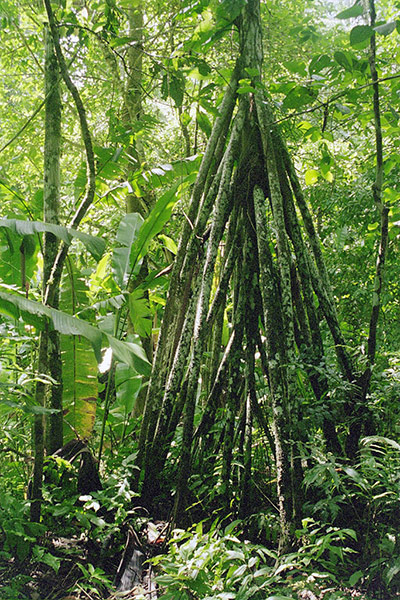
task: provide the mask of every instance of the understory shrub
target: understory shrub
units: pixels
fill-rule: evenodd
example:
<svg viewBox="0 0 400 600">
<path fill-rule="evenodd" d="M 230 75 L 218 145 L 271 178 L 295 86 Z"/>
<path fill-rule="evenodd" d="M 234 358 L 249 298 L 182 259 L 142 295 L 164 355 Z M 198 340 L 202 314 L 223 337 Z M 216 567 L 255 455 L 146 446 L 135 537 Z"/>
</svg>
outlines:
<svg viewBox="0 0 400 600">
<path fill-rule="evenodd" d="M 175 530 L 169 543 L 168 553 L 152 559 L 152 563 L 158 566 L 160 573 L 157 578 L 157 582 L 163 590 L 160 600 L 211 600 L 215 599 L 228 600 L 267 600 L 293 600 L 298 597 L 298 591 L 305 590 L 319 594 L 322 589 L 338 585 L 337 575 L 346 556 L 354 552 L 347 543 L 355 538 L 355 532 L 350 529 L 341 529 L 333 527 L 324 528 L 310 519 L 303 521 L 303 528 L 296 532 L 300 545 L 298 550 L 279 557 L 276 552 L 241 538 L 241 522 L 236 521 L 224 528 L 216 521 L 206 533 L 202 523 L 195 526 L 189 531 Z M 351 597 L 344 595 L 340 596 L 327 594 L 323 598 L 330 600 Z"/>
</svg>

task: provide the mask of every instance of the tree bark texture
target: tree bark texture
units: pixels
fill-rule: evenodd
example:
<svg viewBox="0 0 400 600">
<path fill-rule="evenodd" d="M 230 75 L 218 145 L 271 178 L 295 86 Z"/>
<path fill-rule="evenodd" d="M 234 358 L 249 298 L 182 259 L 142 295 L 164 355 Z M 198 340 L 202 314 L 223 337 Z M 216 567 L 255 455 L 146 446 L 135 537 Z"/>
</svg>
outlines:
<svg viewBox="0 0 400 600">
<path fill-rule="evenodd" d="M 58 411 L 49 415 L 46 428 L 43 414 L 36 415 L 34 421 L 34 453 L 35 459 L 31 493 L 31 520 L 36 522 L 40 520 L 41 508 L 44 451 L 46 446 L 48 453 L 53 453 L 63 445 L 62 381 L 61 372 L 61 362 L 59 332 L 50 331 L 47 323 L 40 334 L 37 370 L 40 380 L 36 382 L 35 399 L 38 406 L 51 408 Z M 59 86 L 59 72 L 51 33 L 45 30 L 45 138 L 44 161 L 43 205 L 44 221 L 58 224 L 59 210 L 60 181 L 61 129 L 61 102 Z M 45 233 L 43 248 L 43 296 L 45 296 L 52 269 L 58 250 L 58 240 L 52 233 Z M 58 292 L 53 297 L 52 307 L 58 308 Z M 49 375 L 54 381 L 46 385 L 42 379 Z"/>
<path fill-rule="evenodd" d="M 52 38 L 50 32 L 46 29 L 45 38 L 46 55 L 45 64 L 45 90 L 46 94 L 45 115 L 44 181 L 43 193 L 44 221 L 50 223 L 59 224 L 60 184 L 61 132 L 61 101 L 59 85 L 59 71 Z M 41 335 L 48 335 L 47 347 L 48 373 L 55 383 L 50 384 L 47 394 L 46 406 L 59 412 L 51 413 L 47 419 L 46 442 L 47 453 L 52 454 L 63 445 L 62 383 L 61 369 L 60 334 L 56 331 L 45 331 Z M 44 295 L 50 278 L 52 269 L 58 250 L 58 240 L 53 234 L 45 232 L 43 250 L 43 291 Z M 54 295 L 53 308 L 58 308 L 58 292 Z"/>
<path fill-rule="evenodd" d="M 58 69 L 73 98 L 78 114 L 87 160 L 87 181 L 86 192 L 71 221 L 70 227 L 77 228 L 94 199 L 95 187 L 95 167 L 93 147 L 85 109 L 78 90 L 70 77 L 61 47 L 58 30 L 50 1 L 44 0 L 49 23 L 49 33 L 47 38 L 46 59 L 49 71 L 45 90 L 49 92 L 46 98 L 46 105 L 50 104 L 52 110 L 46 111 L 46 126 L 44 192 L 46 211 L 45 218 L 55 219 L 57 212 L 59 180 L 59 165 L 60 137 L 61 107 L 58 86 Z M 49 306 L 57 306 L 62 271 L 69 247 L 64 241 L 58 245 L 54 258 L 52 254 L 55 248 L 52 238 L 48 236 L 47 241 L 48 258 L 53 257 L 51 268 L 45 267 L 43 302 Z M 42 416 L 36 416 L 34 426 L 35 460 L 32 487 L 31 520 L 36 521 L 40 520 L 44 448 L 44 424 Z M 38 367 L 39 373 L 48 373 L 50 369 L 49 362 L 49 353 L 53 356 L 58 356 L 59 350 L 56 334 L 48 334 L 47 325 L 40 337 Z M 59 445 L 62 433 L 62 413 L 54 413 L 56 415 L 52 422 L 53 432 L 48 441 L 51 448 Z M 56 405 L 60 406 L 62 392 L 60 363 L 56 360 L 51 366 L 52 372 L 60 385 L 54 388 L 52 399 Z M 44 406 L 46 394 L 43 385 L 38 381 L 35 393 L 37 405 Z M 58 68 L 54 59 L 54 53 L 57 58 Z M 53 71 L 57 68 L 57 79 Z"/>
</svg>

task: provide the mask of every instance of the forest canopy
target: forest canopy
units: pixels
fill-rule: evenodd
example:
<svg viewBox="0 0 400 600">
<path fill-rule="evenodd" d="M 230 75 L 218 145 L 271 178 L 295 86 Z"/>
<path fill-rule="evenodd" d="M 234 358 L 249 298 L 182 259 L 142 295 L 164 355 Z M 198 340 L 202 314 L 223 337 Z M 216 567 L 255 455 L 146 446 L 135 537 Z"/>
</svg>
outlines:
<svg viewBox="0 0 400 600">
<path fill-rule="evenodd" d="M 400 4 L 394 0 L 321 3 L 313 0 L 148 0 L 44 0 L 33 2 L 0 0 L 1 87 L 0 176 L 0 465 L 0 580 L 5 600 L 115 598 L 305 600 L 387 599 L 400 595 L 399 513 L 400 275 L 400 123 Z"/>
</svg>

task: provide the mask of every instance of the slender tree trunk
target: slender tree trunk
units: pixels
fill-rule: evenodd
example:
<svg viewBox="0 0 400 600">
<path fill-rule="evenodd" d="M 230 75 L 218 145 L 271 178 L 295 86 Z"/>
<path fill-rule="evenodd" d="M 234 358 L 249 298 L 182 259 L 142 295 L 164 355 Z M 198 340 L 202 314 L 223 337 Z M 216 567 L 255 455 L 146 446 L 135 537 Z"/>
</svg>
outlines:
<svg viewBox="0 0 400 600">
<path fill-rule="evenodd" d="M 59 86 L 59 72 L 52 39 L 50 32 L 45 30 L 45 135 L 43 196 L 44 200 L 44 221 L 58 224 L 60 185 L 61 121 L 61 102 Z M 50 415 L 47 425 L 46 438 L 47 453 L 52 453 L 62 446 L 63 438 L 62 389 L 60 345 L 58 332 L 54 331 L 50 332 L 47 323 L 40 335 L 37 371 L 41 376 L 41 380 L 36 382 L 35 397 L 37 405 L 49 407 L 58 411 Z M 39 522 L 41 510 L 41 494 L 45 437 L 44 418 L 42 414 L 35 416 L 34 431 L 35 460 L 31 494 L 31 520 Z M 47 287 L 58 248 L 58 242 L 54 235 L 46 233 L 44 238 L 43 257 L 43 296 Z M 50 375 L 55 381 L 47 386 L 43 381 L 43 376 Z M 52 307 L 58 308 L 58 293 L 53 298 Z"/>
<path fill-rule="evenodd" d="M 124 120 L 126 125 L 134 131 L 139 126 L 143 111 L 142 102 L 143 59 L 144 27 L 144 17 L 141 5 L 129 9 L 129 34 L 132 40 L 128 52 L 128 66 L 129 70 L 124 92 Z M 146 190 L 140 198 L 133 193 L 127 195 L 126 208 L 127 213 L 137 212 L 144 218 L 146 218 L 153 203 L 151 190 Z M 140 137 L 136 136 L 135 142 L 130 148 L 129 153 L 133 160 L 128 165 L 126 176 L 128 181 L 134 172 L 144 167 L 146 161 L 144 149 Z M 144 257 L 138 274 L 135 281 L 129 279 L 128 290 L 130 293 L 149 275 L 147 257 Z M 147 386 L 143 385 L 138 395 L 133 411 L 133 416 L 138 416 L 143 414 L 147 390 Z M 150 363 L 153 359 L 153 339 L 151 334 L 140 338 L 143 348 Z M 132 321 L 129 314 L 128 323 L 128 333 L 134 332 Z M 148 300 L 148 291 L 144 290 L 144 296 Z"/>
<path fill-rule="evenodd" d="M 367 349 L 367 365 L 358 382 L 359 392 L 352 404 L 353 420 L 349 429 L 349 433 L 346 443 L 346 453 L 350 458 L 354 458 L 358 450 L 359 441 L 363 428 L 368 429 L 368 434 L 372 433 L 374 428 L 371 415 L 366 404 L 367 396 L 376 354 L 378 325 L 380 310 L 386 258 L 389 237 L 388 232 L 389 206 L 385 205 L 382 198 L 382 191 L 384 171 L 383 166 L 383 137 L 381 123 L 380 96 L 379 91 L 378 74 L 376 64 L 376 37 L 375 33 L 371 36 L 370 43 L 369 60 L 371 77 L 373 84 L 373 106 L 376 156 L 375 179 L 372 188 L 372 193 L 375 204 L 380 216 L 380 238 L 376 262 L 371 312 L 369 326 Z M 374 29 L 376 22 L 375 0 L 369 0 L 370 24 Z"/>
<path fill-rule="evenodd" d="M 60 185 L 61 131 L 61 99 L 59 85 L 59 69 L 50 30 L 46 30 L 46 41 L 45 86 L 47 99 L 45 107 L 45 140 L 44 163 L 44 222 L 59 224 Z M 48 372 L 54 382 L 51 386 L 47 403 L 48 407 L 57 411 L 48 417 L 46 436 L 46 447 L 49 455 L 63 446 L 62 380 L 62 368 L 60 346 L 60 334 L 54 330 L 48 333 Z M 43 292 L 45 291 L 58 250 L 58 241 L 55 236 L 50 233 L 45 233 L 44 240 L 44 283 Z M 52 307 L 58 309 L 59 293 L 57 292 L 54 297 Z"/>
<path fill-rule="evenodd" d="M 36 414 L 34 420 L 33 434 L 34 450 L 34 465 L 30 495 L 31 504 L 30 505 L 30 517 L 32 522 L 39 522 L 41 514 L 44 453 L 44 418 L 43 414 Z M 47 345 L 46 343 L 48 338 L 45 334 L 48 327 L 46 326 L 40 337 L 38 359 L 38 372 L 40 373 L 47 368 Z M 44 408 L 46 395 L 45 390 L 45 385 L 43 381 L 37 381 L 35 389 L 35 403 L 39 406 Z"/>
<path fill-rule="evenodd" d="M 255 188 L 254 195 L 255 216 L 257 229 L 258 253 L 263 259 L 260 263 L 260 281 L 267 341 L 267 350 L 269 373 L 269 383 L 273 416 L 273 428 L 277 475 L 277 489 L 281 531 L 280 548 L 283 553 L 289 546 L 293 511 L 293 474 L 290 460 L 291 452 L 290 443 L 292 439 L 290 424 L 285 371 L 286 359 L 282 351 L 281 341 L 283 336 L 282 318 L 279 301 L 279 293 L 276 275 L 273 268 L 268 246 L 267 229 L 264 204 L 264 194 L 260 188 Z"/>
<path fill-rule="evenodd" d="M 227 134 L 235 102 L 238 79 L 238 74 L 236 68 L 219 109 L 220 115 L 216 120 L 204 155 L 193 191 L 186 222 L 180 240 L 178 250 L 173 267 L 166 305 L 154 359 L 152 373 L 148 389 L 139 442 L 139 447 L 137 463 L 141 469 L 146 462 L 146 455 L 150 450 L 153 441 L 158 419 L 158 414 L 163 402 L 164 383 L 168 376 L 172 363 L 175 359 L 172 352 L 173 347 L 177 348 L 175 337 L 180 333 L 176 327 L 179 313 L 179 306 L 188 284 L 189 275 L 193 270 L 193 262 L 196 262 L 205 226 L 212 202 L 215 196 L 213 191 L 207 183 L 211 172 L 220 166 L 221 159 L 220 155 L 224 148 L 221 142 Z M 204 217 L 196 219 L 201 199 Z M 191 229 L 194 222 L 196 225 L 195 230 Z M 217 147 L 222 148 L 218 153 Z M 191 240 L 190 248 L 187 247 Z"/>
<path fill-rule="evenodd" d="M 249 364 L 249 376 L 246 393 L 245 415 L 244 438 L 243 472 L 240 482 L 240 494 L 239 517 L 243 519 L 250 515 L 253 504 L 253 499 L 251 475 L 252 465 L 252 403 L 251 396 L 256 394 L 254 382 L 252 379 L 254 374 L 250 374 L 253 365 Z M 250 348 L 248 350 L 252 352 L 254 348 Z"/>
<path fill-rule="evenodd" d="M 85 111 L 79 92 L 70 77 L 60 44 L 59 33 L 51 5 L 50 0 L 44 0 L 45 7 L 49 21 L 49 44 L 46 56 L 52 63 L 51 69 L 56 68 L 51 55 L 56 54 L 58 66 L 64 81 L 74 100 L 78 113 L 82 136 L 85 147 L 87 163 L 87 183 L 85 195 L 78 207 L 70 223 L 70 227 L 78 227 L 85 214 L 93 201 L 95 189 L 95 166 L 92 142 Z M 34 424 L 35 460 L 32 484 L 31 501 L 31 520 L 39 522 L 41 511 L 44 446 L 44 424 L 42 416 L 37 416 Z M 63 242 L 58 247 L 48 277 L 44 277 L 43 303 L 49 306 L 57 306 L 62 271 L 70 244 Z M 58 160 L 49 155 L 44 167 L 52 172 L 50 179 L 48 173 L 45 173 L 44 189 L 48 186 L 43 196 L 49 201 L 49 215 L 54 219 L 55 209 L 54 201 L 58 196 L 53 193 L 59 184 L 59 171 L 54 166 Z M 39 343 L 39 351 L 38 368 L 39 372 L 48 373 L 48 351 L 57 352 L 57 343 L 53 337 L 50 343 L 50 349 L 45 327 Z M 61 116 L 58 112 L 61 106 L 50 94 L 48 100 L 56 101 L 55 115 L 49 114 L 45 121 L 53 135 L 59 125 L 54 125 Z M 39 381 L 35 391 L 36 402 L 40 406 L 45 406 L 45 388 Z M 56 437 L 50 442 L 58 445 L 60 436 L 62 432 L 59 421 L 55 427 Z M 46 152 L 54 149 L 52 140 L 47 146 Z M 62 377 L 57 365 L 55 375 Z M 50 80 L 55 84 L 54 73 Z M 60 395 L 55 401 L 60 401 Z"/>
</svg>

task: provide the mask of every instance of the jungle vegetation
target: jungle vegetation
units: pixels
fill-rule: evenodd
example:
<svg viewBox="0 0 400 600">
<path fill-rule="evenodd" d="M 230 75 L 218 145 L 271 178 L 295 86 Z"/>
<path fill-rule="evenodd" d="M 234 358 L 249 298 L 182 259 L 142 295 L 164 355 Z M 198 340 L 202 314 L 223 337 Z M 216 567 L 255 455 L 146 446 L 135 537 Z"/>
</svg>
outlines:
<svg viewBox="0 0 400 600">
<path fill-rule="evenodd" d="M 400 123 L 400 4 L 395 0 L 356 0 L 354 4 L 308 0 L 35 0 L 0 0 L 1 85 L 0 180 L 0 578 L 3 599 L 160 598 L 171 599 L 345 600 L 354 597 L 392 599 L 400 594 L 399 482 L 400 306 Z"/>
</svg>

